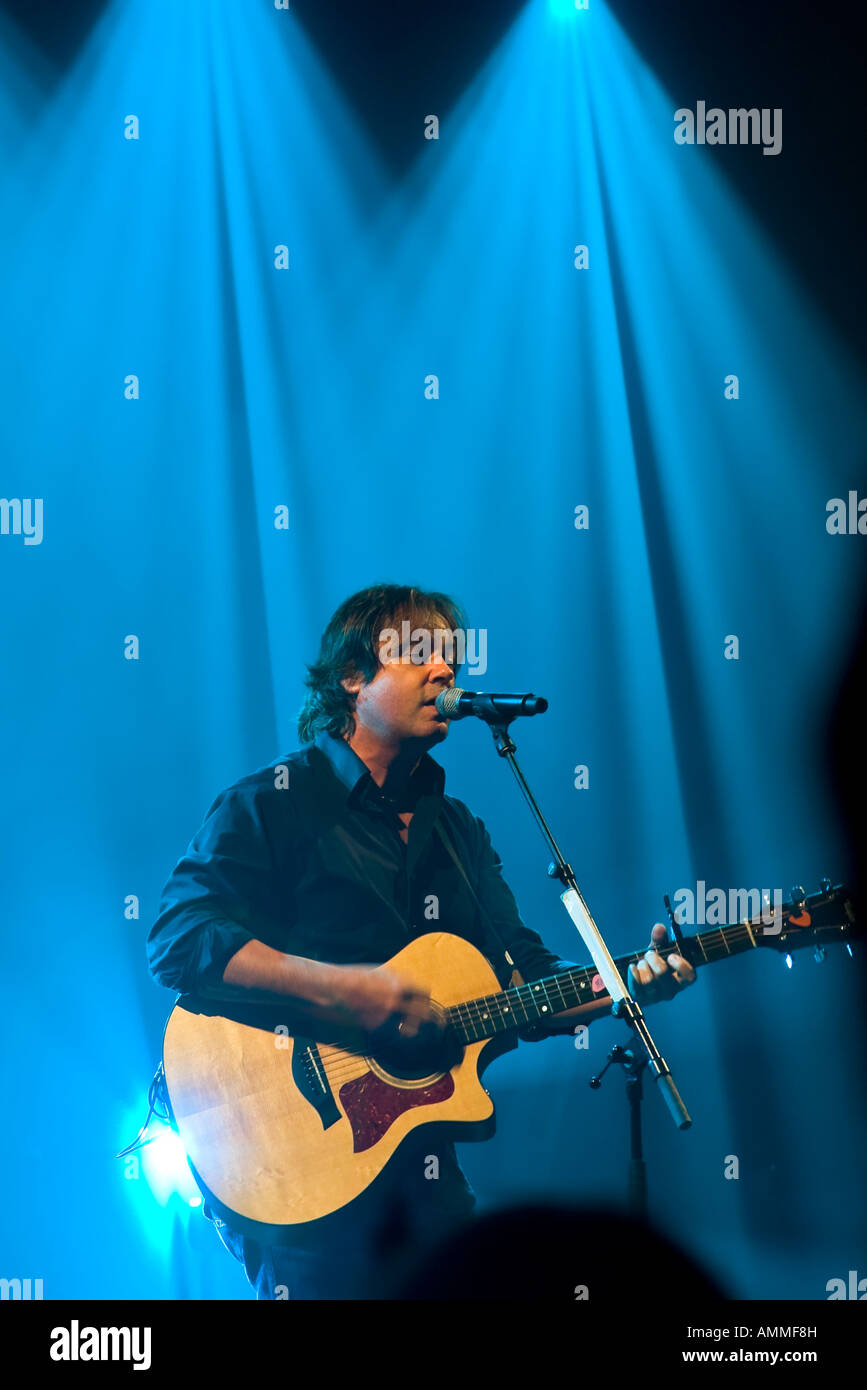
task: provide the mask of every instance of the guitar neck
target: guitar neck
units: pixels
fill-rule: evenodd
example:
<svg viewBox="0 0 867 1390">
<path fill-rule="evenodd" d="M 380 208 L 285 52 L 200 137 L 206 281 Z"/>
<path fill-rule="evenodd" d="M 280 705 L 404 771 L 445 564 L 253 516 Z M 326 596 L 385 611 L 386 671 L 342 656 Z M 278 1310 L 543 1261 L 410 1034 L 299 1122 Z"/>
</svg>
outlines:
<svg viewBox="0 0 867 1390">
<path fill-rule="evenodd" d="M 533 1023 L 544 1022 L 567 1010 L 603 997 L 606 989 L 593 988 L 594 979 L 599 983 L 595 966 L 580 967 L 451 1007 L 448 1012 L 450 1025 L 464 1043 L 477 1042 Z M 683 939 L 680 943 L 666 942 L 659 951 L 662 956 L 678 953 L 697 967 L 751 950 L 761 943 L 762 925 L 758 923 L 745 922 L 720 927 Z M 628 985 L 628 966 L 642 959 L 643 951 L 616 958 L 617 971 Z"/>
</svg>

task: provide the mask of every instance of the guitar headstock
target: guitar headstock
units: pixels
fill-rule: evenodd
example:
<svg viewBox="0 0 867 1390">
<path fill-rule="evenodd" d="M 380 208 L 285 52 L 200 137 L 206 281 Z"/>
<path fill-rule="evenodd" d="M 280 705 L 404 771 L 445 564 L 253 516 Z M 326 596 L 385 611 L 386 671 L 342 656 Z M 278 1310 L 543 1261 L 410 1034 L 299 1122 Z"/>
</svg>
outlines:
<svg viewBox="0 0 867 1390">
<path fill-rule="evenodd" d="M 819 891 L 808 895 L 799 887 L 792 889 L 790 900 L 783 902 L 781 893 L 775 891 L 773 904 L 766 894 L 755 916 L 732 920 L 711 930 L 705 930 L 694 936 L 684 936 L 669 898 L 665 898 L 675 942 L 666 950 L 676 950 L 696 967 L 759 946 L 770 947 L 784 954 L 789 965 L 794 951 L 812 946 L 816 960 L 823 960 L 826 946 L 841 944 L 852 954 L 852 943 L 863 936 L 863 925 L 853 897 L 845 885 L 835 885 L 825 878 Z"/>
<path fill-rule="evenodd" d="M 820 890 L 810 895 L 805 894 L 801 888 L 794 888 L 790 899 L 774 912 L 771 923 L 756 919 L 757 943 L 787 953 L 812 946 L 818 959 L 822 959 L 824 950 L 828 945 L 845 944 L 851 956 L 852 941 L 863 937 L 863 923 L 858 921 L 854 902 L 845 884 L 833 885 L 829 879 L 824 879 Z"/>
</svg>

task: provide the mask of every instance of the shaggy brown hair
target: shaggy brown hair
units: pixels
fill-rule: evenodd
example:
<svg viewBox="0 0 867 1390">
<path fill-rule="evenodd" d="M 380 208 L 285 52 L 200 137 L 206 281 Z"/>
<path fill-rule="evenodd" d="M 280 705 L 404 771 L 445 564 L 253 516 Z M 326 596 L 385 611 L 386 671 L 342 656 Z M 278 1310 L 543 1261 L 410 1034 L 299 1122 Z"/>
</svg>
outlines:
<svg viewBox="0 0 867 1390">
<path fill-rule="evenodd" d="M 360 676 L 365 684 L 372 680 L 381 664 L 379 652 L 381 635 L 386 629 L 400 630 L 402 621 L 408 620 L 413 628 L 458 630 L 467 628 L 460 604 L 442 593 L 405 586 L 384 584 L 365 588 L 344 601 L 331 618 L 323 634 L 318 659 L 309 666 L 305 682 L 309 692 L 298 715 L 298 730 L 301 743 L 311 743 L 322 730 L 340 738 L 351 733 L 354 725 L 355 695 L 345 689 L 341 680 Z"/>
</svg>

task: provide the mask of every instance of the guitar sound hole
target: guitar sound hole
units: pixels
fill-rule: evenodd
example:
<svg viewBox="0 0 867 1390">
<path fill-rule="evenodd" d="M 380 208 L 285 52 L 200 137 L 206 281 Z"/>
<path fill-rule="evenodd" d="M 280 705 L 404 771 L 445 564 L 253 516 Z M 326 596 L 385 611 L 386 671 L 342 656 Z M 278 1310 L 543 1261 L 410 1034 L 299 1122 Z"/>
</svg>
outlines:
<svg viewBox="0 0 867 1390">
<path fill-rule="evenodd" d="M 447 1072 L 461 1060 L 463 1048 L 451 1032 L 442 1030 L 433 1025 L 425 1025 L 415 1038 L 403 1038 L 391 1025 L 381 1041 L 377 1037 L 372 1056 L 376 1063 L 386 1072 L 397 1079 L 412 1081 Z"/>
</svg>

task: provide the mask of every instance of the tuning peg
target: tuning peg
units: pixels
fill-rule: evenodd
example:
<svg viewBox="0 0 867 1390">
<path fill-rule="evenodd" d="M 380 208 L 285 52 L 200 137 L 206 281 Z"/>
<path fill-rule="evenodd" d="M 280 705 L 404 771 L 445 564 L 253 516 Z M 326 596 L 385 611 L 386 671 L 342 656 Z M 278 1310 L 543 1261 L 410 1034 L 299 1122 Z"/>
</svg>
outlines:
<svg viewBox="0 0 867 1390">
<path fill-rule="evenodd" d="M 800 909 L 806 901 L 806 896 L 803 886 L 796 885 L 791 888 L 791 902 L 795 908 Z"/>
<path fill-rule="evenodd" d="M 821 879 L 821 888 L 823 893 L 830 894 L 832 890 L 832 880 L 826 876 Z"/>
<path fill-rule="evenodd" d="M 813 956 L 815 961 L 818 963 L 822 963 L 825 959 L 825 948 L 822 946 L 817 946 L 814 950 Z"/>
</svg>

